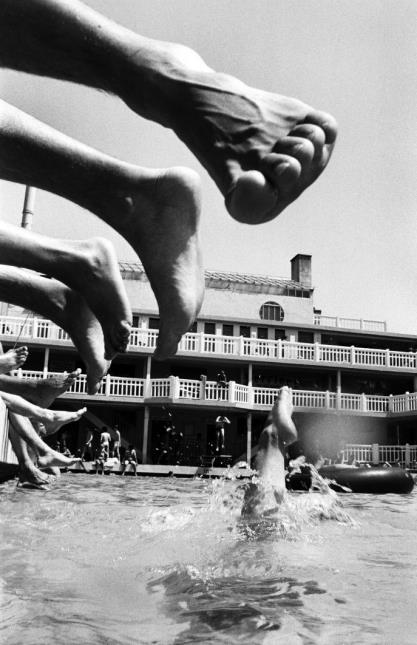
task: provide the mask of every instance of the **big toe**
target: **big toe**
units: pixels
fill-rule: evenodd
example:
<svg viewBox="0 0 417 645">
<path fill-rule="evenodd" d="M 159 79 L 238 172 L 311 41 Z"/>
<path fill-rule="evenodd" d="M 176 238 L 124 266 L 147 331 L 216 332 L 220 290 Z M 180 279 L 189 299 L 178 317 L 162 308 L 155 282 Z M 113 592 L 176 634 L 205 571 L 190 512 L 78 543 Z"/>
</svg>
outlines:
<svg viewBox="0 0 417 645">
<path fill-rule="evenodd" d="M 245 172 L 239 177 L 233 188 L 226 196 L 226 207 L 235 220 L 248 224 L 260 224 L 269 221 L 278 215 L 288 203 L 287 195 L 295 184 L 300 174 L 299 162 L 284 155 L 271 154 L 263 163 L 263 172 L 253 170 Z"/>
</svg>

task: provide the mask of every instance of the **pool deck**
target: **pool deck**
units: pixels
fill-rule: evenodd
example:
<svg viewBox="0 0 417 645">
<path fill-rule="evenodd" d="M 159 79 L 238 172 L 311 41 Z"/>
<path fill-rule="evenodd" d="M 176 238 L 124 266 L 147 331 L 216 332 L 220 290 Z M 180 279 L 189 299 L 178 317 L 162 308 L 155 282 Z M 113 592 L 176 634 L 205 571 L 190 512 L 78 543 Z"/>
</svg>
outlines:
<svg viewBox="0 0 417 645">
<path fill-rule="evenodd" d="M 212 478 L 226 477 L 231 476 L 241 478 L 249 478 L 256 474 L 252 470 L 245 468 L 235 469 L 220 467 L 202 466 L 161 465 L 143 464 L 138 464 L 136 468 L 136 476 L 166 477 L 171 476 L 185 478 L 203 477 Z M 104 466 L 104 474 L 113 474 L 122 475 L 121 465 Z M 101 474 L 101 468 L 97 470 L 95 462 L 84 462 L 87 471 L 92 474 Z M 85 472 L 78 465 L 68 469 L 68 471 L 75 472 Z M 126 468 L 126 475 L 134 476 L 134 470 L 131 466 Z"/>
<path fill-rule="evenodd" d="M 168 477 L 192 478 L 196 477 L 209 478 L 232 477 L 232 470 L 229 468 L 205 466 L 194 466 L 137 464 L 136 471 L 137 476 Z M 18 466 L 14 464 L 9 464 L 4 462 L 0 462 L 0 483 L 16 477 L 18 473 Z M 101 474 L 101 468 L 97 470 L 95 462 L 84 462 L 85 470 L 78 465 L 63 470 L 70 472 L 77 473 Z M 249 478 L 253 476 L 255 472 L 247 468 L 233 469 L 233 477 L 244 478 Z M 112 474 L 117 475 L 122 475 L 121 465 L 104 466 L 104 474 L 108 475 Z M 126 470 L 126 476 L 134 476 L 134 470 L 129 466 Z"/>
</svg>

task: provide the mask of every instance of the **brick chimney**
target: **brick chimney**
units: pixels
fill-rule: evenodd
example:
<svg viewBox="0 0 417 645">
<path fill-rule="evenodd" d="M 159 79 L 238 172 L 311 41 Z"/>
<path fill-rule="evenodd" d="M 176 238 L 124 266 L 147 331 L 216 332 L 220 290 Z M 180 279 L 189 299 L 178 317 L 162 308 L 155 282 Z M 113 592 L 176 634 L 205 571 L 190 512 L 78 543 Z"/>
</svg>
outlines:
<svg viewBox="0 0 417 645">
<path fill-rule="evenodd" d="M 307 288 L 311 288 L 312 281 L 311 278 L 312 256 L 310 255 L 298 254 L 291 259 L 291 278 L 292 280 L 300 283 Z"/>
</svg>

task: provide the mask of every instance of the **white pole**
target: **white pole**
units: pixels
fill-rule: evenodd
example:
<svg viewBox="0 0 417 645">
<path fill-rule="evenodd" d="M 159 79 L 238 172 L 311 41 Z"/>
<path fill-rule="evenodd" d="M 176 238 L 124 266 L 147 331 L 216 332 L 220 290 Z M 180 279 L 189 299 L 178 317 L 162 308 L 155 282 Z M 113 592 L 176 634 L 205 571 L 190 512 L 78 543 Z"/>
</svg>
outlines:
<svg viewBox="0 0 417 645">
<path fill-rule="evenodd" d="M 34 206 L 36 193 L 36 189 L 30 185 L 26 187 L 22 216 L 21 227 L 28 230 L 32 230 L 32 225 L 34 213 Z"/>
</svg>

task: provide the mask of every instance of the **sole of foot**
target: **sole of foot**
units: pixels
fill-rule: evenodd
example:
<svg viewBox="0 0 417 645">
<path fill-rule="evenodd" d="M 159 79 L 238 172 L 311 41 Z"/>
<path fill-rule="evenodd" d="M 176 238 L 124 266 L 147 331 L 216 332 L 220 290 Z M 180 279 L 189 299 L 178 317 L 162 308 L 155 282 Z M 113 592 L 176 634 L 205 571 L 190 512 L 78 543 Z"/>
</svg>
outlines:
<svg viewBox="0 0 417 645">
<path fill-rule="evenodd" d="M 129 213 L 116 227 L 118 231 L 130 244 L 141 260 L 157 301 L 160 317 L 160 326 L 155 357 L 159 361 L 175 355 L 180 338 L 191 326 L 200 310 L 204 293 L 204 277 L 199 236 L 199 226 L 201 207 L 201 188 L 199 176 L 193 171 L 187 168 L 178 167 L 162 171 L 157 171 L 150 175 L 145 190 L 142 181 L 137 191 L 131 190 L 131 208 Z"/>
</svg>

